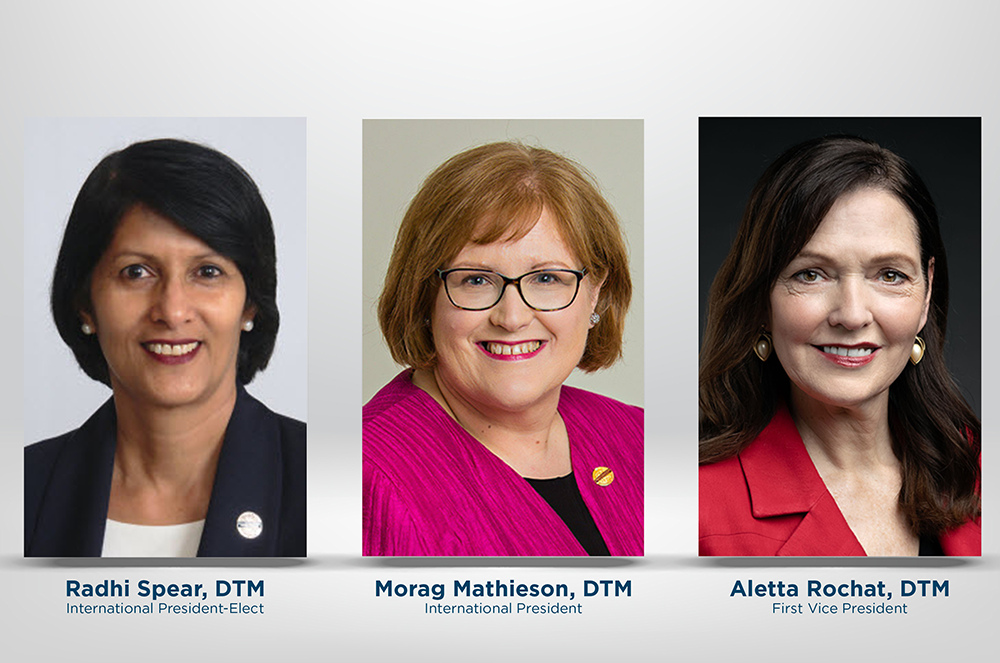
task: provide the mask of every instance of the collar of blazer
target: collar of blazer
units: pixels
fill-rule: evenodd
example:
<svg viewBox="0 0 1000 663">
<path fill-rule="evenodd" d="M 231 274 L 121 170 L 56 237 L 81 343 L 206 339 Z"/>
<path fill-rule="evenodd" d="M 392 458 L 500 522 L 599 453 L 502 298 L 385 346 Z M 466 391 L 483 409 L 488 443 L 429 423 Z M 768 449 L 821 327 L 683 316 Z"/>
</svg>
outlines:
<svg viewBox="0 0 1000 663">
<path fill-rule="evenodd" d="M 251 397 L 242 386 L 238 386 L 237 400 L 226 431 L 198 553 L 200 557 L 211 556 L 232 557 L 277 555 L 280 527 L 279 508 L 282 490 L 280 429 L 277 419 L 262 404 Z M 103 544 L 116 442 L 116 417 L 113 399 L 109 399 L 84 425 L 69 435 L 59 451 L 40 507 L 31 549 L 25 553 L 32 556 L 100 556 Z M 237 531 L 237 519 L 247 511 L 257 514 L 263 526 L 257 538 L 246 538 Z"/>
<path fill-rule="evenodd" d="M 758 519 L 775 518 L 801 518 L 800 522 L 777 554 L 783 556 L 847 556 L 866 555 L 823 482 L 809 456 L 786 406 L 782 404 L 770 423 L 754 443 L 740 453 L 739 459 L 750 494 L 753 516 Z"/>
</svg>

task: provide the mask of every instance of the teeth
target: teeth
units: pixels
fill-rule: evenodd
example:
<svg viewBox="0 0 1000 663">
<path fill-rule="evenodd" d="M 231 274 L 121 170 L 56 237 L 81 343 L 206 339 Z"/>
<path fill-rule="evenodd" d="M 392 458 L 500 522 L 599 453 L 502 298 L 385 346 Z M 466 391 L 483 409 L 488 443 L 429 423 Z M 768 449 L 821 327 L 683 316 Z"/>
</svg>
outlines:
<svg viewBox="0 0 1000 663">
<path fill-rule="evenodd" d="M 874 348 L 849 348 L 833 346 L 823 346 L 822 350 L 827 353 L 848 357 L 862 357 L 869 356 L 874 350 Z"/>
<path fill-rule="evenodd" d="M 146 348 L 155 354 L 164 355 L 178 356 L 187 354 L 193 351 L 199 344 L 199 342 L 193 342 L 189 343 L 176 345 L 155 343 L 150 343 L 144 344 Z"/>
<path fill-rule="evenodd" d="M 530 341 L 514 345 L 510 345 L 498 343 L 486 343 L 486 350 L 492 354 L 499 355 L 518 355 L 527 354 L 536 351 L 541 345 L 541 341 Z"/>
</svg>

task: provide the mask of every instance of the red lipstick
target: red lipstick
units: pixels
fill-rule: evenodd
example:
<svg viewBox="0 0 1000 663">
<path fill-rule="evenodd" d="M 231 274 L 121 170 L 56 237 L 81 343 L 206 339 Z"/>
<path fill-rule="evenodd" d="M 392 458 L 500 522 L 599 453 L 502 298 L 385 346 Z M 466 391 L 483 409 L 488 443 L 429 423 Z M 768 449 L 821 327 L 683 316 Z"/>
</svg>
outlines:
<svg viewBox="0 0 1000 663">
<path fill-rule="evenodd" d="M 851 345 L 834 344 L 830 345 L 813 345 L 825 359 L 839 366 L 847 368 L 858 368 L 866 365 L 872 361 L 880 349 L 879 346 L 869 343 L 862 343 Z"/>
<path fill-rule="evenodd" d="M 168 340 L 155 339 L 141 343 L 148 356 L 161 363 L 169 365 L 177 365 L 187 363 L 193 360 L 202 346 L 201 342 L 192 339 Z M 175 354 L 179 349 L 183 354 Z M 188 349 L 184 346 L 193 346 Z"/>
</svg>

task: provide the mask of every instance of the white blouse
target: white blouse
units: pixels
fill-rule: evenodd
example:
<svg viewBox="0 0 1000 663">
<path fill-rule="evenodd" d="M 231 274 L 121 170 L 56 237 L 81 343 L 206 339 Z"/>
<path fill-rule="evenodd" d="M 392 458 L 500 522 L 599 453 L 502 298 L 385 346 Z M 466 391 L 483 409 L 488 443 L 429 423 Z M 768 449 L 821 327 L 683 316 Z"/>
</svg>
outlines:
<svg viewBox="0 0 1000 663">
<path fill-rule="evenodd" d="M 205 521 L 204 519 L 188 523 L 162 526 L 150 526 L 125 523 L 107 519 L 102 551 L 102 557 L 196 557 Z"/>
</svg>

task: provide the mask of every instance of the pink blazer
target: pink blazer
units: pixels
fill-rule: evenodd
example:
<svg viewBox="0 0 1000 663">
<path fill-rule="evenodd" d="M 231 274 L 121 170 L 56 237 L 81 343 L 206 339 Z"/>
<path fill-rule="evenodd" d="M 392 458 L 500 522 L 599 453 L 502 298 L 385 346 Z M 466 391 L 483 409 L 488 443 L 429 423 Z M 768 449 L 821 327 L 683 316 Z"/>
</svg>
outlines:
<svg viewBox="0 0 1000 663">
<path fill-rule="evenodd" d="M 699 554 L 703 556 L 864 556 L 865 552 L 853 533 L 811 461 L 787 408 L 783 405 L 759 437 L 736 457 L 699 467 Z M 981 524 L 978 518 L 943 534 L 939 540 L 946 555 L 981 556 Z"/>
<path fill-rule="evenodd" d="M 450 418 L 432 397 L 412 384 L 408 370 L 384 387 L 363 409 L 363 555 L 478 556 L 555 556 L 587 554 L 562 520 L 523 478 L 500 460 Z M 573 472 L 583 498 L 612 555 L 643 555 L 643 410 L 585 391 L 563 386 L 558 407 L 569 434 Z M 606 466 L 615 474 L 612 482 L 602 487 L 593 480 L 594 469 Z"/>
</svg>

